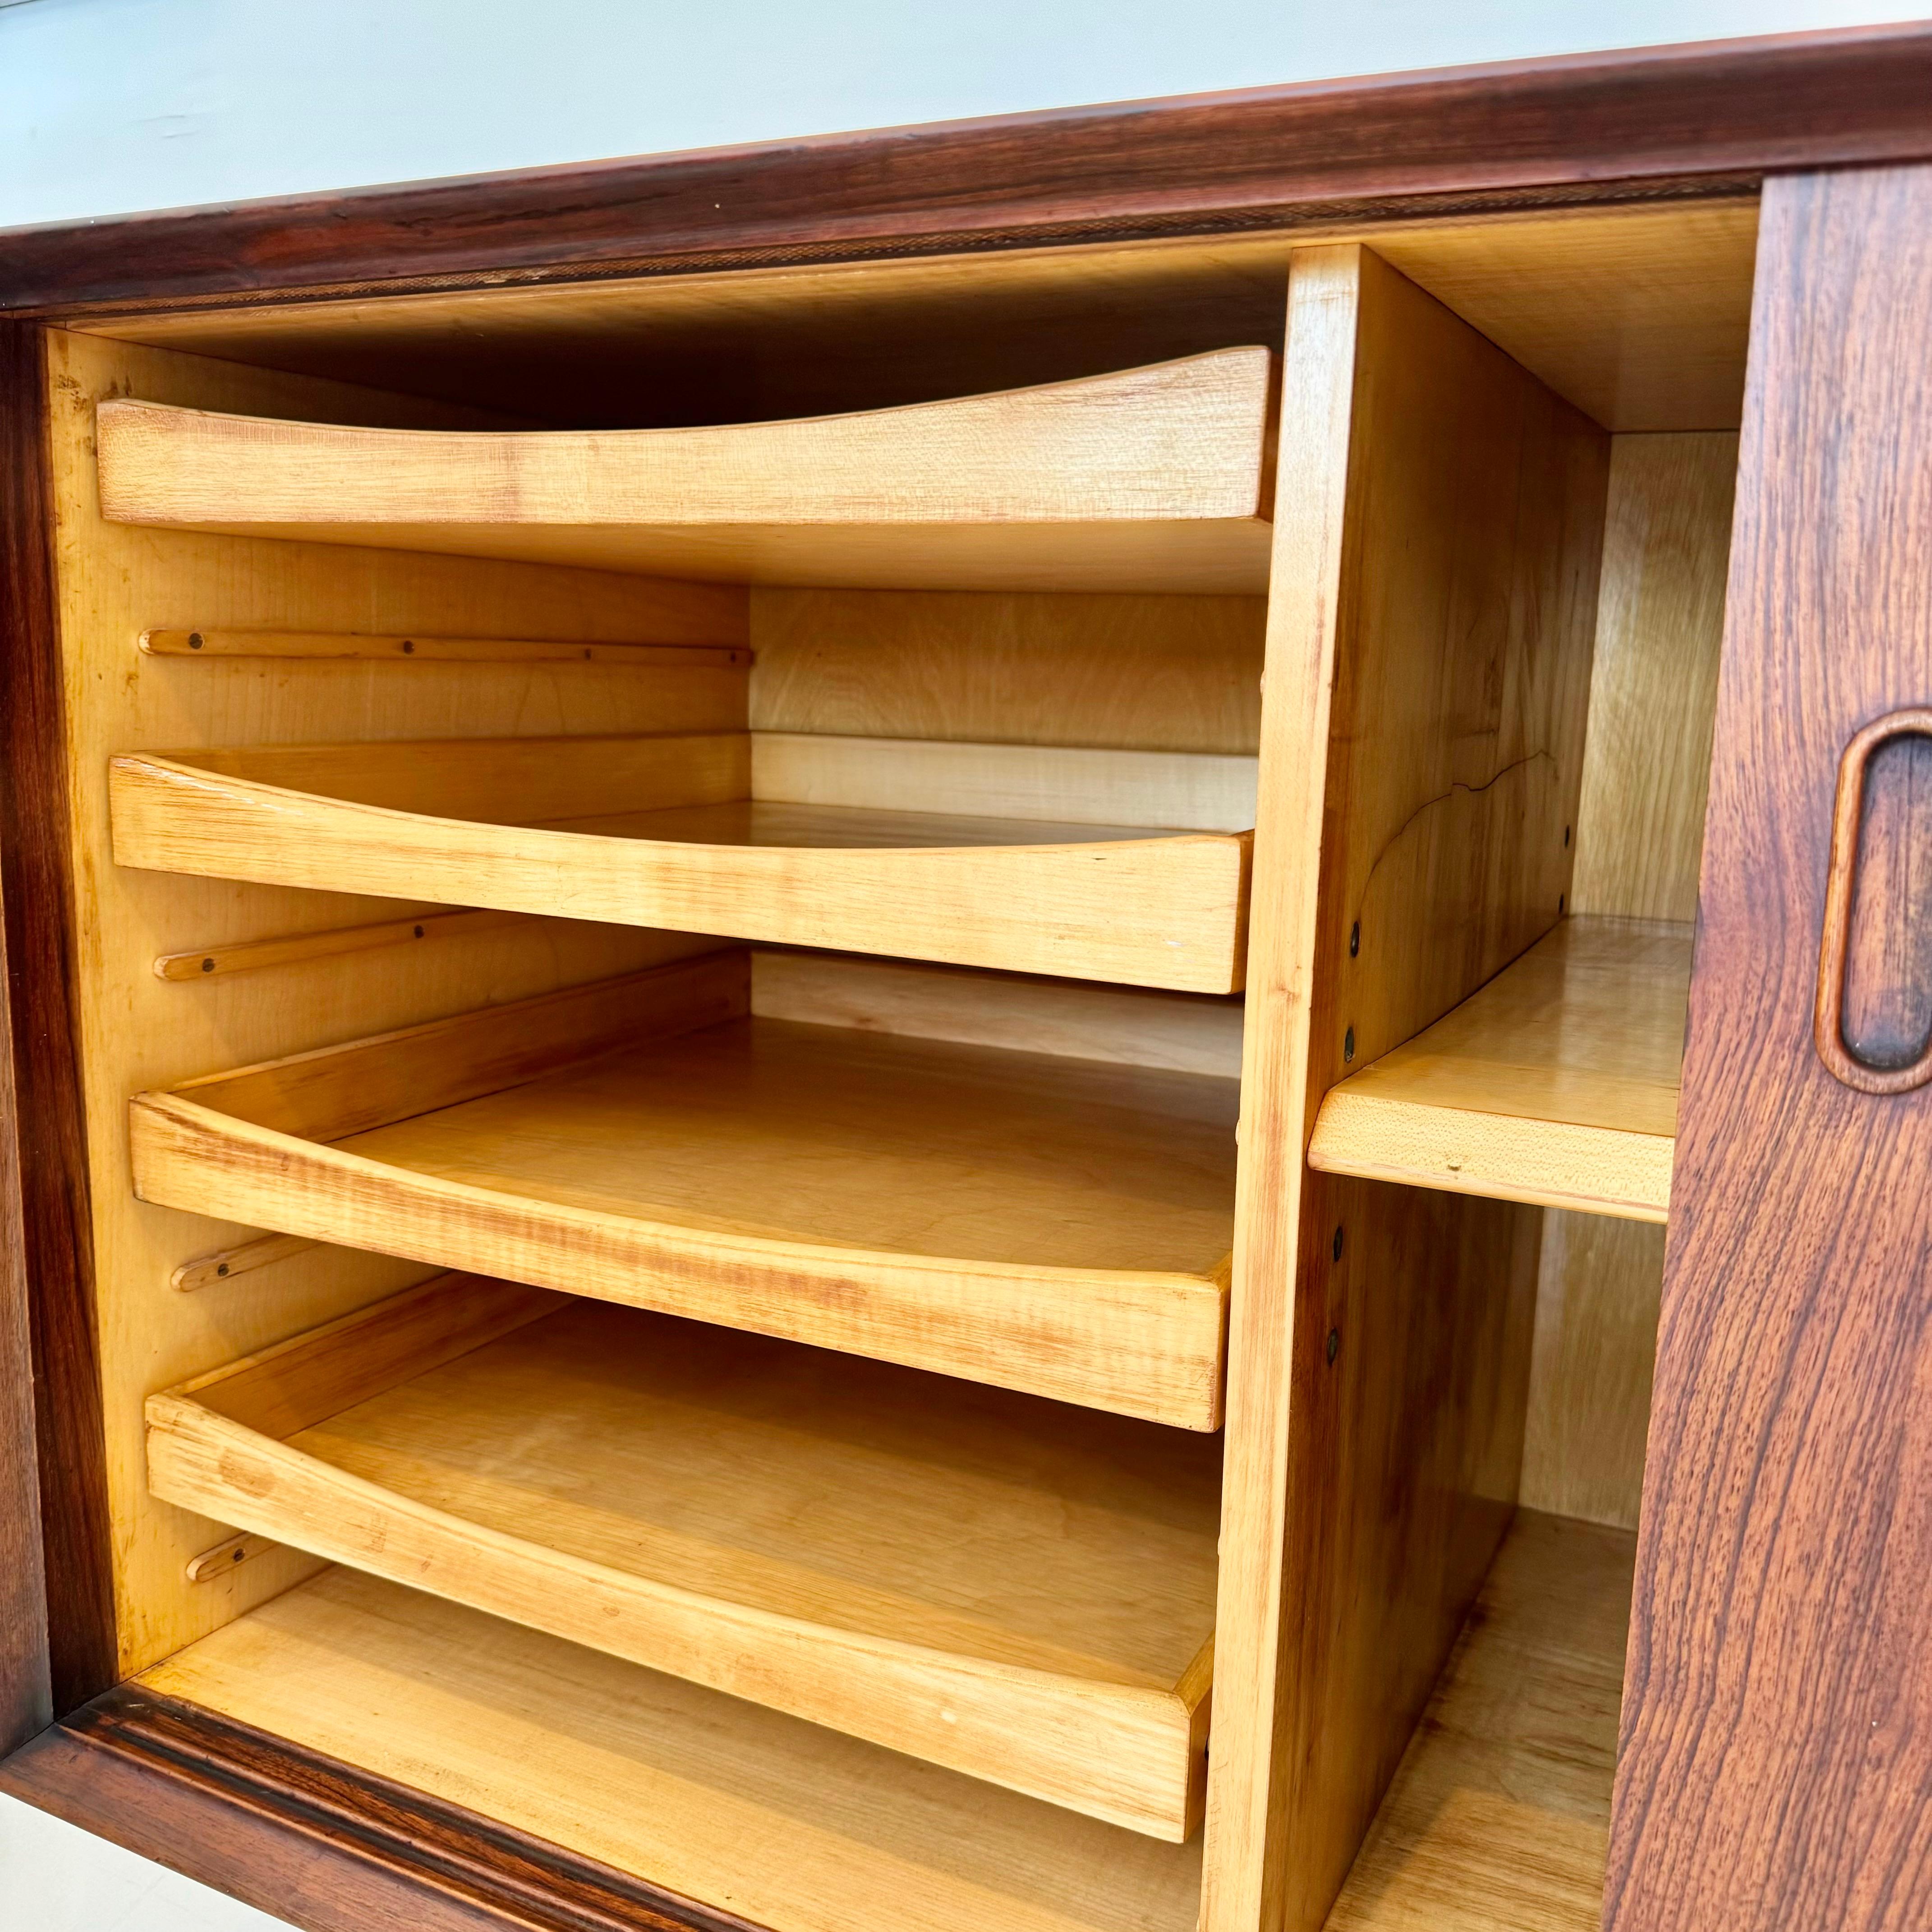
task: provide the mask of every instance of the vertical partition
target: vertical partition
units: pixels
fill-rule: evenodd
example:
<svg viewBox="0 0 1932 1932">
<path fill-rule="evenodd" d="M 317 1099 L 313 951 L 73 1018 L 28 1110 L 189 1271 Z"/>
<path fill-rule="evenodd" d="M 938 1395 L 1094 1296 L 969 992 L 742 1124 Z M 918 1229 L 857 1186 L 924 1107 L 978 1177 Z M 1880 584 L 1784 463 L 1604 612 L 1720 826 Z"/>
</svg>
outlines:
<svg viewBox="0 0 1932 1932">
<path fill-rule="evenodd" d="M 1291 284 L 1255 859 L 1204 1925 L 1211 1932 L 1318 1926 L 1338 1888 L 1512 1509 L 1519 1472 L 1540 1217 L 1536 1210 L 1310 1174 L 1303 1153 L 1326 1088 L 1431 1022 L 1548 930 L 1565 908 L 1574 850 L 1607 469 L 1608 437 L 1366 249 L 1343 245 L 1299 252 Z"/>
</svg>

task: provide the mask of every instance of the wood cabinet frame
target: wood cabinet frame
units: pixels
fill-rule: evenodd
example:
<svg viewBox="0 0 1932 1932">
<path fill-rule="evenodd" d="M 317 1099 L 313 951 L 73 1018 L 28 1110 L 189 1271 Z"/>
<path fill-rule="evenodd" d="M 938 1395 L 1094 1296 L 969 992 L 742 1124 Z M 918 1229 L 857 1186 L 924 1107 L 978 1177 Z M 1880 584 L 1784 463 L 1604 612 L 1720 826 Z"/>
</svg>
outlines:
<svg viewBox="0 0 1932 1932">
<path fill-rule="evenodd" d="M 40 386 L 40 324 L 172 306 L 609 277 L 1314 227 L 1495 209 L 1736 194 L 1774 176 L 1932 160 L 1932 28 L 1918 26 L 1612 54 L 1110 107 L 52 226 L 10 237 L 0 278 L 0 860 L 10 1027 L 0 1094 L 0 1745 L 24 1745 L 0 1767 L 0 1787 L 312 1928 L 347 1932 L 393 1914 L 432 1928 L 723 1928 L 736 1922 L 192 1708 L 115 1688 L 86 1194 L 66 960 L 71 891 L 58 836 L 64 801 Z M 1720 1461 L 1688 1430 L 1699 1349 L 1721 1342 L 1732 1436 L 1797 1405 L 1775 1328 L 1718 1306 L 1694 1226 L 1674 1242 L 1634 1658 L 1647 1659 L 1674 1616 L 1713 1600 L 1721 1579 L 1677 1546 Z M 1645 1727 L 1701 1708 L 1682 1684 L 1628 1709 L 1611 1906 L 1618 1932 L 1662 1932 L 1682 1923 L 1682 1874 L 1723 1846 L 1664 1818 L 1674 1761 Z M 1748 634 L 1732 620 L 1722 735 L 1807 687 L 1792 643 Z M 1732 1153 L 1700 1077 L 1699 1013 L 1717 1036 L 1716 982 L 1694 1000 L 1687 1104 L 1693 1150 L 1678 1166 L 1678 1204 L 1701 1207 L 1700 1162 Z M 1832 1395 L 1876 1441 L 1913 1426 L 1911 1376 L 1879 1370 L 1841 1372 Z M 1901 1926 L 1932 1889 L 1923 1857 L 1886 1893 L 1846 1892 L 1834 1926 Z M 1732 891 L 1748 800 L 1720 794 L 1705 891 Z M 1822 1618 L 1786 1633 L 1780 1672 L 1818 1666 L 1840 1634 Z M 1832 1292 L 1849 1308 L 1878 1262 L 1876 1247 L 1838 1262 Z M 1826 212 L 1848 233 L 1887 217 L 1846 186 Z M 1796 1070 L 1760 1066 L 1752 1102 L 1772 1104 Z M 1899 1747 L 1922 1777 L 1927 1747 L 1922 1708 Z M 1780 220 L 1826 188 L 1780 184 Z M 1756 1582 L 1761 1616 L 1780 1612 L 1779 1580 Z M 1816 961 L 1816 933 L 1792 932 L 1789 956 Z M 1864 1552 L 1900 1589 L 1892 1554 L 1874 1542 Z M 1784 320 L 1760 281 L 1760 327 Z M 1744 1803 L 1750 1780 L 1730 1778 L 1721 1803 Z M 1825 1778 L 1824 1743 L 1804 1758 Z"/>
</svg>

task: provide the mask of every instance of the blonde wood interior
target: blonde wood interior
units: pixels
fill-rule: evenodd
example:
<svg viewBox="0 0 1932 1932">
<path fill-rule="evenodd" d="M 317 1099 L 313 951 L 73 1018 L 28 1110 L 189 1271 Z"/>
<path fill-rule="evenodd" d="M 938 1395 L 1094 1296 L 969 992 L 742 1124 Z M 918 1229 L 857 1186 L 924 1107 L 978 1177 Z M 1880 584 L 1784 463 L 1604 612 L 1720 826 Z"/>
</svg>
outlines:
<svg viewBox="0 0 1932 1932">
<path fill-rule="evenodd" d="M 532 1834 L 781 1932 L 941 1932 L 991 1922 L 1042 1932 L 1194 1932 L 1201 1844 L 1166 1844 L 382 1580 L 335 1568 L 150 1670 L 142 1684 L 492 1815 Z M 1595 1932 L 1599 1917 L 1634 1552 L 1628 1534 L 1520 1513 L 1333 1914 L 1332 1932 Z"/>
<path fill-rule="evenodd" d="M 1220 1459 L 1217 1443 L 996 1391 L 937 1385 L 917 1372 L 469 1276 L 451 1276 L 148 1402 L 150 1474 L 158 1493 L 318 1553 L 1178 1843 L 1198 1823 L 1211 1649 Z"/>
<path fill-rule="evenodd" d="M 1661 1229 L 1320 1174 L 1276 1192 L 1274 1140 L 1340 1078 L 1443 1013 L 1568 908 L 1617 919 L 1684 920 L 1694 902 L 1756 212 L 1750 201 L 1377 226 L 1379 254 L 1600 425 L 1612 439 L 1600 595 L 1583 573 L 1564 580 L 1598 612 L 1587 749 L 1577 695 L 1524 678 L 1520 632 L 1438 688 L 1399 649 L 1336 699 L 1366 729 L 1310 792 L 1298 761 L 1324 745 L 1296 666 L 1278 642 L 1264 728 L 1260 692 L 1268 599 L 1250 595 L 726 586 L 103 522 L 89 442 L 97 403 L 134 397 L 242 417 L 467 432 L 750 423 L 963 396 L 1280 338 L 1289 244 L 1280 237 L 105 318 L 51 340 L 58 526 L 90 1150 L 123 1665 L 147 1680 L 788 1932 L 965 1924 L 1193 1932 L 1202 1901 L 1200 1836 L 1183 1846 L 1123 1829 L 317 1559 L 290 1542 L 190 1583 L 191 1559 L 236 1528 L 148 1494 L 139 1446 L 146 1399 L 422 1280 L 502 1258 L 365 1252 L 371 1222 L 279 1246 L 234 1279 L 170 1286 L 182 1268 L 257 1242 L 280 1197 L 244 1192 L 190 1210 L 134 1200 L 122 1120 L 136 1092 L 648 968 L 713 942 L 650 928 L 464 911 L 442 944 L 413 944 L 412 903 L 104 864 L 107 760 L 141 749 L 750 732 L 775 755 L 827 761 L 839 783 L 932 783 L 933 746 L 962 746 L 974 785 L 1066 796 L 1039 748 L 1252 760 L 1259 752 L 1268 915 L 1304 950 L 1276 956 L 1249 1004 L 1242 1212 L 1256 1266 L 1247 1390 L 1228 1436 L 1210 1924 L 1246 1932 L 1284 1910 L 1312 1928 L 1368 1817 L 1360 1796 L 1396 1774 L 1334 1917 L 1336 1927 L 1578 1932 L 1594 1924 L 1628 1593 L 1627 1538 L 1520 1515 L 1432 1708 L 1396 1762 L 1428 1682 L 1388 1667 L 1440 1653 L 1452 1624 L 1298 1623 L 1282 1606 L 1378 1592 L 1377 1550 L 1441 1566 L 1466 1602 L 1515 1491 L 1524 1502 L 1628 1528 L 1636 1519 Z M 761 954 L 749 998 L 772 1039 L 836 1031 L 869 1053 L 1085 1064 L 1113 1108 L 1144 1072 L 1233 1091 L 1243 1005 L 1218 999 L 824 953 Z M 1463 1390 L 1442 1442 L 1478 1472 L 1464 1513 L 1347 1543 L 1362 1520 L 1289 1415 L 1336 1388 L 1354 1439 L 1395 1442 L 1413 1422 L 1402 1380 L 1357 1345 L 1372 1323 L 1403 1334 Z M 1423 610 L 1423 568 L 1338 577 L 1306 515 L 1276 533 L 1277 634 L 1292 642 L 1295 612 L 1386 628 Z M 1434 430 L 1347 382 L 1289 399 L 1312 435 L 1283 448 L 1311 513 L 1353 410 L 1411 461 Z M 1322 797 L 1360 815 L 1350 890 L 1372 949 L 1344 964 L 1350 920 L 1316 890 Z M 1543 706 L 1558 778 L 1452 714 L 1448 694 L 1504 691 L 1512 730 Z M 1423 1311 L 1491 1297 L 1489 1326 L 1420 1324 L 1378 1311 L 1370 1290 L 1394 1280 Z M 936 1124 L 927 1111 L 862 1110 L 871 1144 L 904 1161 Z M 1334 1032 L 1295 1056 L 1280 1014 L 1325 985 Z M 1557 608 L 1554 580 L 1498 578 L 1468 611 Z M 1418 495 L 1400 526 L 1433 541 L 1470 497 Z M 1436 344 L 1408 372 L 1424 400 L 1444 367 L 1469 371 L 1483 353 Z M 1134 1156 L 1134 1215 L 1166 1213 L 1149 1136 Z M 1210 1288 L 1217 1365 L 1226 1267 L 1192 1256 L 1190 1294 Z M 312 655 L 208 638 L 359 639 Z M 1322 1778 L 1288 1771 L 1312 1737 L 1340 1756 Z M 1281 1862 L 1292 1816 L 1313 1856 Z M 1190 1342 L 1192 1392 L 1219 1376 Z M 1348 1262 L 1323 1274 L 1335 1214 Z M 1433 732 L 1452 748 L 1439 772 L 1422 757 Z"/>
<path fill-rule="evenodd" d="M 1540 1225 L 1534 1210 L 1312 1174 L 1303 1159 L 1312 1108 L 1354 1054 L 1372 1058 L 1436 1019 L 1552 926 L 1570 883 L 1609 458 L 1607 436 L 1368 250 L 1338 246 L 1298 254 L 1291 280 L 1244 1045 L 1242 1140 L 1228 1346 L 1228 1444 L 1203 1919 L 1207 1932 L 1314 1931 L 1331 1905 L 1508 1521 L 1519 1480 Z"/>
<path fill-rule="evenodd" d="M 135 1184 L 145 1200 L 836 1348 L 1202 1430 L 1218 1427 L 1239 1087 L 1232 1078 L 1143 1065 L 746 1016 L 750 1000 L 746 959 L 735 951 L 141 1094 L 130 1110 Z"/>
<path fill-rule="evenodd" d="M 109 779 L 116 862 L 155 870 L 417 898 L 428 885 L 456 904 L 1216 993 L 1238 989 L 1243 965 L 1253 761 L 1210 754 L 938 742 L 787 733 L 254 747 L 116 757 Z M 1150 815 L 1143 824 L 1107 824 L 1116 814 Z"/>
<path fill-rule="evenodd" d="M 1309 1148 L 1310 1164 L 1322 1172 L 1662 1222 L 1666 1218 L 1690 964 L 1691 931 L 1673 922 L 1571 917 L 1443 1019 L 1332 1090 L 1323 1101 Z"/>
<path fill-rule="evenodd" d="M 104 402 L 97 421 L 102 508 L 109 518 L 147 525 L 560 563 L 729 582 L 998 590 L 1253 592 L 1265 587 L 1271 489 L 1273 354 L 1258 346 L 1222 350 L 1151 367 L 982 396 L 832 416 L 700 428 L 487 432 L 348 427 L 185 410 L 140 398 Z"/>
</svg>

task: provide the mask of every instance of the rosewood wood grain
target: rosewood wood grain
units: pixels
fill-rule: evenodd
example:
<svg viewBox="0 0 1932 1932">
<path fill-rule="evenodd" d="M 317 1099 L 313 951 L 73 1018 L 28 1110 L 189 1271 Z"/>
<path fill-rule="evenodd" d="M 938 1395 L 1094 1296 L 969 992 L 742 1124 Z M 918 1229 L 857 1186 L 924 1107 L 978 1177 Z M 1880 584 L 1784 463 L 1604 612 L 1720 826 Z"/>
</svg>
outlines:
<svg viewBox="0 0 1932 1932">
<path fill-rule="evenodd" d="M 1444 210 L 1747 186 L 1766 169 L 1917 158 L 1932 152 L 1932 28 L 1908 25 L 1604 53 L 1091 107 L 297 197 L 21 230 L 8 235 L 0 307 L 55 314 L 297 292 L 538 280 L 1282 227 L 1310 220 L 1411 212 L 1420 199 Z"/>
<path fill-rule="evenodd" d="M 1908 1931 L 1932 1918 L 1932 1090 L 1873 1095 L 1844 1085 L 1813 1051 L 1814 995 L 1840 756 L 1866 725 L 1932 697 L 1932 366 L 1924 356 L 1924 317 L 1932 308 L 1932 169 L 1791 176 L 1766 189 L 1706 841 L 1606 1910 L 1610 1932 Z"/>
<path fill-rule="evenodd" d="M 4 1006 L 0 1006 L 0 1756 L 47 1724 L 52 1715 L 28 1324 L 28 1273 L 19 1174 L 20 1155 L 10 1034 Z"/>
<path fill-rule="evenodd" d="M 72 893 L 67 863 L 68 782 L 56 626 L 42 330 L 34 326 L 0 322 L 0 853 L 14 1129 L 18 1151 L 19 1233 L 0 1264 L 24 1273 L 45 1567 L 46 1636 L 54 1710 L 68 1710 L 116 1681 L 103 1424 L 93 1324 L 92 1223 L 78 1067 L 71 955 Z M 7 1534 L 21 1534 L 26 1493 L 9 1485 L 0 1491 L 0 1521 L 17 1510 Z"/>
<path fill-rule="evenodd" d="M 98 1698 L 0 1764 L 0 1789 L 312 1932 L 360 1932 L 392 1924 L 428 1932 L 758 1932 L 747 1922 L 678 1898 L 477 1814 L 188 1704 L 122 1688 Z"/>
</svg>

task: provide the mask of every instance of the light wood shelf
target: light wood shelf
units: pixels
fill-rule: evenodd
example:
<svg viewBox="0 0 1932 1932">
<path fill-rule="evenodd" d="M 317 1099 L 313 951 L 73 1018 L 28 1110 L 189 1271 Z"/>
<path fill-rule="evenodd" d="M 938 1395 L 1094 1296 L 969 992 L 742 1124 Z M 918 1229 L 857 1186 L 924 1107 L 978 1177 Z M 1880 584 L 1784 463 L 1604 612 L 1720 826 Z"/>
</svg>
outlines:
<svg viewBox="0 0 1932 1932">
<path fill-rule="evenodd" d="M 1243 981 L 1254 760 L 1232 756 L 838 739 L 787 734 L 717 734 L 257 746 L 116 757 L 109 774 L 115 860 L 138 868 L 404 898 L 555 916 L 1198 992 L 1227 993 Z M 1111 811 L 1131 823 L 1088 823 Z"/>
<path fill-rule="evenodd" d="M 143 1688 L 187 1701 L 466 1808 L 771 1932 L 946 1932 L 997 1926 L 1004 1932 L 1197 1932 L 1202 1834 L 1180 1846 L 1138 1834 L 401 1586 L 339 1567 L 289 1592 L 170 1658 L 138 1680 Z"/>
<path fill-rule="evenodd" d="M 1221 350 L 1148 367 L 987 395 L 845 415 L 700 428 L 513 432 L 386 429 L 250 418 L 128 399 L 103 401 L 97 415 L 100 504 L 108 519 L 167 527 L 507 558 L 734 582 L 952 589 L 1257 592 L 1268 581 L 1274 358 L 1258 347 Z"/>
<path fill-rule="evenodd" d="M 141 1198 L 233 1222 L 688 1316 L 1204 1431 L 1219 1426 L 1240 1084 L 1228 1078 L 750 1017 L 747 956 L 731 950 L 136 1096 L 130 1109 L 134 1181 Z"/>
<path fill-rule="evenodd" d="M 1634 1559 L 1632 1533 L 1523 1510 L 1519 1514 L 1328 1922 L 1328 1932 L 1600 1932 Z"/>
<path fill-rule="evenodd" d="M 244 1528 L 1176 1843 L 1199 1822 L 1212 1655 L 1220 1462 L 1216 1442 L 880 1364 L 470 1276 L 449 1275 L 148 1401 L 149 1480 L 156 1496 Z"/>
<path fill-rule="evenodd" d="M 1322 1104 L 1309 1151 L 1310 1164 L 1324 1172 L 1659 1222 L 1667 1218 L 1692 943 L 1688 925 L 1587 916 L 1569 919 L 1435 1025 L 1330 1091 Z"/>
</svg>

